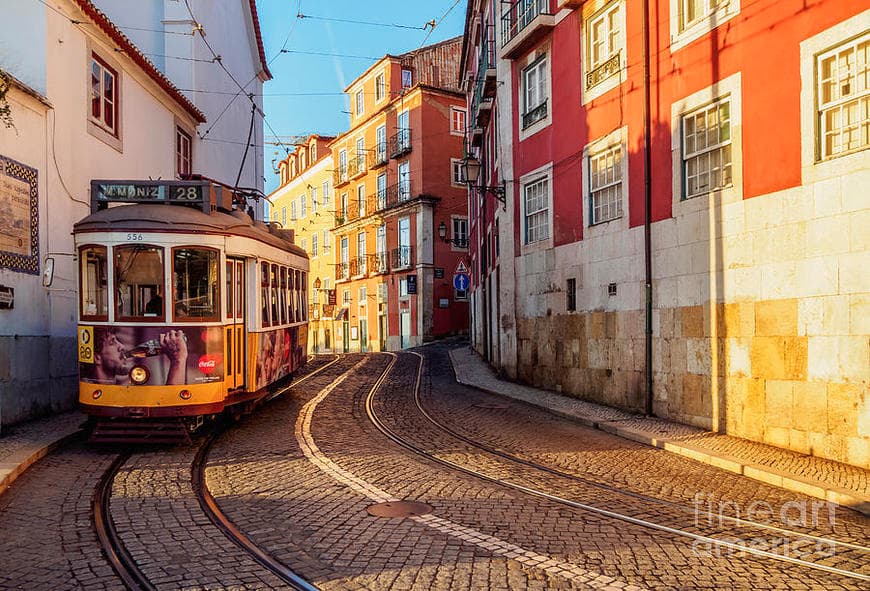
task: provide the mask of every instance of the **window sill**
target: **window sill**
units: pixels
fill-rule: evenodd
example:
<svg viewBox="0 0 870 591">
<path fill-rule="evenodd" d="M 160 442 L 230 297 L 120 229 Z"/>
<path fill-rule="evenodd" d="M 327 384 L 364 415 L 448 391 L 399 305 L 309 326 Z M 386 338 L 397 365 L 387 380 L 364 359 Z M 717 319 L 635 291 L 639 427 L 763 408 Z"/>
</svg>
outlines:
<svg viewBox="0 0 870 591">
<path fill-rule="evenodd" d="M 119 153 L 123 153 L 123 143 L 119 136 L 115 135 L 93 121 L 89 118 L 87 126 L 89 134 L 118 151 Z"/>
</svg>

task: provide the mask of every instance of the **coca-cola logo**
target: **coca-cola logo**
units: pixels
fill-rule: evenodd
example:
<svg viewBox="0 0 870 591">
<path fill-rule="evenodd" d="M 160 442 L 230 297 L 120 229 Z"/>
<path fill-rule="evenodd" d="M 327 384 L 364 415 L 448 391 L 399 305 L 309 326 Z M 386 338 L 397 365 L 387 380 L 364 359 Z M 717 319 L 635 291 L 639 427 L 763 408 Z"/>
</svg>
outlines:
<svg viewBox="0 0 870 591">
<path fill-rule="evenodd" d="M 206 375 L 211 375 L 222 362 L 222 355 L 218 354 L 207 354 L 201 356 L 198 361 L 198 367 L 201 372 Z"/>
</svg>

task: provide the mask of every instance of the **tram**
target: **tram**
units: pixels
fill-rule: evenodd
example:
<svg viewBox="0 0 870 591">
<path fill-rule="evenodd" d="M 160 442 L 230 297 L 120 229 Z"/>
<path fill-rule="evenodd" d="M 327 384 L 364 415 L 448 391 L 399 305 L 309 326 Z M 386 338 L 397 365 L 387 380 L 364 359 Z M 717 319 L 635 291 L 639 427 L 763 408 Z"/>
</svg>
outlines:
<svg viewBox="0 0 870 591">
<path fill-rule="evenodd" d="M 126 181 L 94 180 L 91 184 L 91 214 L 73 226 L 78 265 L 78 329 L 79 405 L 92 419 L 91 441 L 109 442 L 182 442 L 206 420 L 224 412 L 239 415 L 248 412 L 307 361 L 307 278 L 309 263 L 306 252 L 293 243 L 293 231 L 280 229 L 276 223 L 253 222 L 231 190 L 208 181 Z"/>
</svg>

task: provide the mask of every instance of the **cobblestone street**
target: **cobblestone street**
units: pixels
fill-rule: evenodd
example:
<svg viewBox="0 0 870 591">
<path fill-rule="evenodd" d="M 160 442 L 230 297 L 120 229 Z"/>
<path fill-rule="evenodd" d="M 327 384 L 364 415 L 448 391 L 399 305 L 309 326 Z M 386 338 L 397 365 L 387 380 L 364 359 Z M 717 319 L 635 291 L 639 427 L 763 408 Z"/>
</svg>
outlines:
<svg viewBox="0 0 870 591">
<path fill-rule="evenodd" d="M 146 589 L 294 589 L 275 563 L 317 589 L 445 589 L 862 589 L 870 578 L 870 521 L 865 515 L 610 434 L 517 400 L 496 396 L 456 382 L 447 344 L 436 344 L 411 353 L 326 356 L 315 358 L 284 394 L 212 438 L 200 437 L 188 446 L 136 448 L 110 483 L 109 514 L 123 553 L 128 554 Z M 118 589 L 126 587 L 95 531 L 92 503 L 97 483 L 121 450 L 73 441 L 55 450 L 20 477 L 0 497 L 0 589 Z M 240 537 L 236 538 L 205 511 L 194 474 L 203 453 L 206 492 Z M 422 504 L 403 514 L 403 500 Z"/>
</svg>

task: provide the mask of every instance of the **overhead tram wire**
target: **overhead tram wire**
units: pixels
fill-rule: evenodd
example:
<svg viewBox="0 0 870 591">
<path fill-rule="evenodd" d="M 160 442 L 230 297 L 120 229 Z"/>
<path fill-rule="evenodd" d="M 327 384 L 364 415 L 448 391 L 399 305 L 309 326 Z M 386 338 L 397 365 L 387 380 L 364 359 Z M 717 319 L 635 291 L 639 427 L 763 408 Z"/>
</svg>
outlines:
<svg viewBox="0 0 870 591">
<path fill-rule="evenodd" d="M 308 15 L 298 12 L 297 19 L 307 19 L 346 23 L 380 27 L 416 30 L 426 30 L 426 28 L 435 26 L 434 20 L 426 23 L 422 26 L 415 26 L 390 23 L 335 18 L 312 15 Z"/>
</svg>

